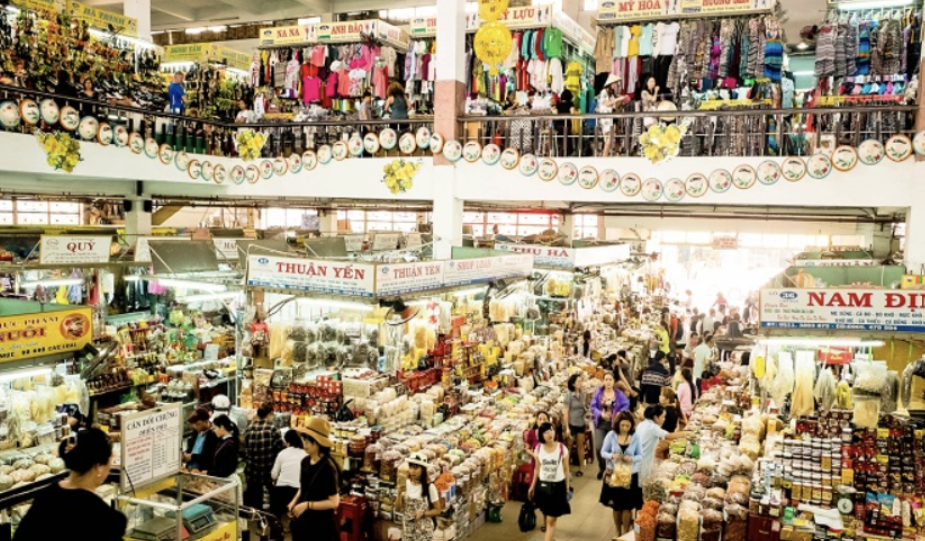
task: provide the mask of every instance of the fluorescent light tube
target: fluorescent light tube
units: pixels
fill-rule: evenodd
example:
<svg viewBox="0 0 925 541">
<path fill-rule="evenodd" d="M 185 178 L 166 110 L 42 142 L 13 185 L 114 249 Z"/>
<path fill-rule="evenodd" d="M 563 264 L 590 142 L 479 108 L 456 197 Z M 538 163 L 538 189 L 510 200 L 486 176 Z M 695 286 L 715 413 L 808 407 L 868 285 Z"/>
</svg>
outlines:
<svg viewBox="0 0 925 541">
<path fill-rule="evenodd" d="M 21 286 L 25 288 L 35 288 L 39 286 L 49 287 L 66 286 L 79 285 L 83 284 L 84 280 L 79 278 L 75 278 L 73 279 L 53 279 L 22 282 Z"/>
<path fill-rule="evenodd" d="M 155 276 L 147 276 L 146 280 L 154 280 L 164 287 L 169 287 L 214 292 L 222 292 L 227 290 L 227 286 L 220 284 L 204 282 L 200 282 L 189 280 L 183 280 L 167 278 L 158 278 Z"/>
</svg>

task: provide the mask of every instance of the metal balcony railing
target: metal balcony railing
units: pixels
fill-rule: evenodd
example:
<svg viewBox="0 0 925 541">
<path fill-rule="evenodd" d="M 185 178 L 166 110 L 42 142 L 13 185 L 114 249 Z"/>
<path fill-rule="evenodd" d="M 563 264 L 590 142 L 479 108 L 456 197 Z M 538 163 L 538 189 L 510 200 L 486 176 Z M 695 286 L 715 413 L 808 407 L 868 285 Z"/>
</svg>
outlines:
<svg viewBox="0 0 925 541">
<path fill-rule="evenodd" d="M 70 97 L 13 86 L 0 85 L 0 102 L 11 101 L 18 103 L 25 99 L 32 99 L 39 103 L 52 98 L 60 108 L 68 105 L 76 109 L 81 118 L 91 116 L 114 127 L 118 125 L 126 126 L 130 132 L 137 132 L 156 139 L 159 144 L 166 143 L 177 149 L 192 153 L 225 156 L 235 156 L 234 136 L 242 129 L 261 130 L 269 136 L 263 151 L 263 157 L 271 158 L 317 148 L 322 145 L 345 141 L 356 132 L 362 136 L 370 132 L 377 133 L 387 127 L 394 129 L 398 139 L 405 133 L 415 133 L 420 127 L 426 127 L 433 131 L 433 117 L 417 117 L 406 120 L 343 121 L 325 120 L 298 122 L 282 120 L 251 123 L 234 123 L 206 120 L 165 112 L 156 112 L 124 103 L 103 102 L 86 98 Z M 49 131 L 61 128 L 40 123 L 37 127 L 21 123 L 18 130 L 27 133 L 37 128 Z M 375 157 L 396 156 L 402 153 L 397 146 L 391 150 L 379 150 Z M 431 154 L 417 149 L 414 155 L 423 156 Z M 361 157 L 374 157 L 365 151 Z"/>
<path fill-rule="evenodd" d="M 532 153 L 539 157 L 638 157 L 643 155 L 639 137 L 649 125 L 660 121 L 689 123 L 687 134 L 682 138 L 679 156 L 728 156 L 749 157 L 804 156 L 813 154 L 817 148 L 844 145 L 858 146 L 864 140 L 875 139 L 884 143 L 892 136 L 902 134 L 913 137 L 917 107 L 891 104 L 873 106 L 846 105 L 836 107 L 789 109 L 767 109 L 618 113 L 620 114 L 467 116 L 460 120 L 463 143 L 476 141 L 483 145 L 494 143 L 503 148 L 513 147 L 524 153 Z"/>
</svg>

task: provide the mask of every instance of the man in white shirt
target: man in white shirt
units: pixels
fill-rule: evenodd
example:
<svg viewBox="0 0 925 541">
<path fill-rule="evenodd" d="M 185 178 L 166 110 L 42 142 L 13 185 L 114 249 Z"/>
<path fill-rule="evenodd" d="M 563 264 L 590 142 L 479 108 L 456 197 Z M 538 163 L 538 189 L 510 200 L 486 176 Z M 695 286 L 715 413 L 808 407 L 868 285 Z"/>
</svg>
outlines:
<svg viewBox="0 0 925 541">
<path fill-rule="evenodd" d="M 702 330 L 702 334 L 706 336 L 714 333 L 715 331 L 716 312 L 714 308 L 710 308 L 708 315 L 704 317 L 703 321 Z"/>
<path fill-rule="evenodd" d="M 701 378 L 705 368 L 708 363 L 712 362 L 713 358 L 713 337 L 712 333 L 707 333 L 703 342 L 693 349 L 694 359 L 693 377 L 695 382 Z"/>
</svg>

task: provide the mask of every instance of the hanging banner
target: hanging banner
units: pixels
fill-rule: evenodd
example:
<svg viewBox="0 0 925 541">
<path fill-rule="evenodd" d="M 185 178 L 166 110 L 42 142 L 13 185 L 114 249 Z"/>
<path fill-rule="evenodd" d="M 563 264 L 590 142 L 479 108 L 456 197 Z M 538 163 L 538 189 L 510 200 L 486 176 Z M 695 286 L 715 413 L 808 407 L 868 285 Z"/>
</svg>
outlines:
<svg viewBox="0 0 925 541">
<path fill-rule="evenodd" d="M 436 35 L 437 27 L 437 22 L 436 17 L 418 17 L 420 18 L 415 18 L 410 21 L 410 33 L 412 37 L 432 37 Z"/>
<path fill-rule="evenodd" d="M 317 42 L 317 25 L 311 24 L 309 25 L 302 25 L 261 28 L 259 35 L 260 37 L 260 46 L 274 46 L 296 44 L 308 44 Z"/>
<path fill-rule="evenodd" d="M 335 43 L 356 42 L 361 41 L 363 35 L 374 36 L 378 36 L 378 26 L 381 22 L 377 20 L 363 20 L 361 21 L 352 21 L 321 23 L 316 24 L 318 41 L 324 43 Z"/>
<path fill-rule="evenodd" d="M 367 264 L 257 255 L 250 255 L 248 259 L 247 284 L 252 286 L 313 292 L 360 297 L 373 297 L 375 290 L 375 265 Z"/>
<path fill-rule="evenodd" d="M 122 490 L 128 492 L 148 486 L 180 472 L 182 464 L 181 450 L 184 422 L 182 411 L 182 404 L 177 403 L 128 415 L 121 420 L 121 472 L 120 477 Z"/>
<path fill-rule="evenodd" d="M 251 56 L 213 43 L 200 43 L 198 44 L 174 45 L 165 47 L 162 62 L 166 63 L 173 62 L 187 62 L 214 61 L 226 63 L 227 67 L 249 72 L 251 61 Z"/>
<path fill-rule="evenodd" d="M 112 237 L 108 236 L 68 236 L 42 235 L 40 242 L 40 264 L 44 265 L 93 264 L 104 264 L 109 262 Z"/>
<path fill-rule="evenodd" d="M 465 259 L 446 261 L 444 275 L 444 285 L 450 287 L 462 285 L 482 283 L 498 279 L 527 276 L 533 272 L 533 257 L 525 254 L 512 255 L 481 258 Z"/>
<path fill-rule="evenodd" d="M 380 41 L 398 48 L 404 50 L 408 48 L 410 41 L 410 36 L 402 29 L 381 21 L 377 21 L 377 35 Z"/>
<path fill-rule="evenodd" d="M 207 43 L 196 43 L 198 44 L 176 45 L 172 45 L 164 47 L 164 53 L 162 57 L 162 63 L 179 62 L 197 62 L 206 57 L 209 48 L 211 44 Z"/>
<path fill-rule="evenodd" d="M 420 262 L 400 264 L 385 264 L 377 266 L 376 279 L 376 294 L 381 297 L 383 296 L 400 295 L 409 293 L 442 288 L 444 281 L 444 261 L 431 261 L 427 262 Z"/>
<path fill-rule="evenodd" d="M 820 259 L 816 260 L 812 259 L 798 259 L 793 261 L 793 267 L 847 267 L 870 266 L 874 266 L 875 262 L 874 260 L 864 259 Z"/>
<path fill-rule="evenodd" d="M 67 6 L 67 0 L 12 0 L 12 4 L 21 8 L 29 9 L 37 11 L 63 12 Z"/>
<path fill-rule="evenodd" d="M 238 240 L 248 240 L 243 238 L 213 238 L 218 259 L 220 262 L 224 260 L 230 260 L 235 261 L 239 259 L 238 245 L 237 244 Z"/>
<path fill-rule="evenodd" d="M 602 21 L 624 21 L 654 19 L 676 14 L 677 11 L 671 11 L 671 4 L 676 4 L 678 0 L 604 0 L 599 3 L 597 20 Z"/>
<path fill-rule="evenodd" d="M 551 25 L 553 21 L 552 17 L 553 13 L 551 4 L 541 6 L 512 7 L 507 9 L 499 20 L 501 22 L 511 30 L 545 27 Z M 477 31 L 482 22 L 477 13 L 466 14 L 466 28 L 468 32 L 473 32 Z"/>
<path fill-rule="evenodd" d="M 73 19 L 84 21 L 91 26 L 105 30 L 110 29 L 115 34 L 131 37 L 138 37 L 138 26 L 137 19 L 120 14 L 90 6 L 81 3 L 73 0 L 67 0 L 67 8 L 69 13 Z"/>
<path fill-rule="evenodd" d="M 73 307 L 65 309 L 31 314 L 0 317 L 0 362 L 5 362 L 79 350 L 92 340 L 91 308 L 87 307 Z"/>
<path fill-rule="evenodd" d="M 681 4 L 681 14 L 688 15 L 693 15 L 697 14 L 704 15 L 733 15 L 737 13 L 757 11 L 771 9 L 768 1 L 762 0 L 680 0 Z M 672 0 L 673 4 L 679 0 Z"/>
<path fill-rule="evenodd" d="M 893 290 L 844 289 L 762 289 L 760 293 L 760 327 L 765 328 L 819 330 L 885 331 L 922 333 L 925 328 L 925 292 Z"/>
<path fill-rule="evenodd" d="M 550 247 L 541 245 L 519 244 L 497 244 L 493 247 L 497 250 L 507 251 L 519 254 L 524 254 L 532 256 L 534 265 L 547 267 L 566 268 L 574 268 L 575 254 L 576 250 L 572 248 L 558 247 Z"/>
</svg>

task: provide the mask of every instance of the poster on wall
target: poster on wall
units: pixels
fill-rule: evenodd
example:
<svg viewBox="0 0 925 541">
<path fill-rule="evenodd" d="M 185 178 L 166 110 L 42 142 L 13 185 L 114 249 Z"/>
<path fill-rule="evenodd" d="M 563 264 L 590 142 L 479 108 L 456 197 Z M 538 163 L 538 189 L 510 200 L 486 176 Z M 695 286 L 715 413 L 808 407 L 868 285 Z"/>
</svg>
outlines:
<svg viewBox="0 0 925 541">
<path fill-rule="evenodd" d="M 180 472 L 182 464 L 181 450 L 184 421 L 182 414 L 182 404 L 178 403 L 159 407 L 154 409 L 127 415 L 121 422 L 121 487 L 124 492 L 133 491 L 155 483 Z"/>
<path fill-rule="evenodd" d="M 250 255 L 248 259 L 247 274 L 247 285 L 251 286 L 361 297 L 372 297 L 375 292 L 375 265 L 368 264 L 257 255 Z"/>
<path fill-rule="evenodd" d="M 64 309 L 23 315 L 13 315 L 0 317 L 0 362 L 6 362 L 80 350 L 92 340 L 92 315 L 90 307 L 72 307 Z"/>
<path fill-rule="evenodd" d="M 760 327 L 771 329 L 830 330 L 908 332 L 922 333 L 925 329 L 925 291 L 858 289 L 794 289 L 762 289 L 760 293 Z"/>
<path fill-rule="evenodd" d="M 108 236 L 86 236 L 42 235 L 40 242 L 40 264 L 44 265 L 93 264 L 104 264 L 109 262 L 112 237 Z"/>
</svg>

